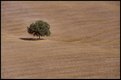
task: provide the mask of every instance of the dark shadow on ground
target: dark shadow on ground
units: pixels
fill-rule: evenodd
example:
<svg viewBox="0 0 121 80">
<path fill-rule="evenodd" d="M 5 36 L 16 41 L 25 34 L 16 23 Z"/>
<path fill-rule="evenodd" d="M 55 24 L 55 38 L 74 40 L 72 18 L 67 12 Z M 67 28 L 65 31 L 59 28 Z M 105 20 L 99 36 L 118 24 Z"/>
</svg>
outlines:
<svg viewBox="0 0 121 80">
<path fill-rule="evenodd" d="M 38 39 L 40 38 L 18 38 L 22 40 L 34 41 L 41 40 L 45 40 L 42 38 Z"/>
</svg>

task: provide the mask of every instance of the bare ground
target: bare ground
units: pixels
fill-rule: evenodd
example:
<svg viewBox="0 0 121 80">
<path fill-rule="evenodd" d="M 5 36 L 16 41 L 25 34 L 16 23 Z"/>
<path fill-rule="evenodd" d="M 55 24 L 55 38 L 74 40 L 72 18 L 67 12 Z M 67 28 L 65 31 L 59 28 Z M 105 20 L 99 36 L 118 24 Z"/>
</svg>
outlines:
<svg viewBox="0 0 121 80">
<path fill-rule="evenodd" d="M 66 2 L 67 1 L 61 2 L 62 1 L 54 2 L 50 2 L 48 1 L 44 2 L 40 1 L 40 2 L 36 1 L 32 2 L 32 1 L 26 2 L 28 1 L 2 1 L 2 11 L 1 15 L 2 17 L 1 25 L 2 36 L 1 34 L 2 40 L 2 46 L 1 44 L 2 50 L 2 78 L 59 78 L 87 78 L 85 79 L 92 78 L 120 78 L 120 1 L 101 1 L 97 2 L 93 1 L 89 2 L 90 1 L 84 1 L 76 2 L 72 1 Z M 31 23 L 37 20 L 42 20 L 46 21 L 51 25 L 51 29 L 52 35 L 49 37 L 43 37 L 41 41 L 34 38 L 37 38 L 32 36 L 27 33 L 26 28 Z"/>
</svg>

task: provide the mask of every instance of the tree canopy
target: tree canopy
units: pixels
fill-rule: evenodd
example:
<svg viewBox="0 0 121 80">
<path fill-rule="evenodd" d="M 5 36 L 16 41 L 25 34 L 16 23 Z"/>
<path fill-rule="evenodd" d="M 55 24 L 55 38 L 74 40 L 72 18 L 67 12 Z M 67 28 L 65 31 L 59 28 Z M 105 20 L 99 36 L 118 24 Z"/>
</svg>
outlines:
<svg viewBox="0 0 121 80">
<path fill-rule="evenodd" d="M 29 28 L 28 26 L 27 29 L 28 33 L 33 35 L 34 36 L 38 36 L 40 40 L 40 36 L 50 36 L 51 33 L 49 29 L 50 29 L 50 25 L 48 23 L 41 20 L 39 20 L 34 23 L 30 24 Z"/>
</svg>

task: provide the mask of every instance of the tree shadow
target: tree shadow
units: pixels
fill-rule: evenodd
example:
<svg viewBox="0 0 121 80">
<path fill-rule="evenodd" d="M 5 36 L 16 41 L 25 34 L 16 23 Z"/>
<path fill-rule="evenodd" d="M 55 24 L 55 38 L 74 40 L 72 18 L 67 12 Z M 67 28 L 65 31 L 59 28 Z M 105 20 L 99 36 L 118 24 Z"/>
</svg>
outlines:
<svg viewBox="0 0 121 80">
<path fill-rule="evenodd" d="M 42 38 L 38 39 L 40 38 L 18 38 L 22 40 L 32 41 L 43 40 L 45 39 Z"/>
</svg>

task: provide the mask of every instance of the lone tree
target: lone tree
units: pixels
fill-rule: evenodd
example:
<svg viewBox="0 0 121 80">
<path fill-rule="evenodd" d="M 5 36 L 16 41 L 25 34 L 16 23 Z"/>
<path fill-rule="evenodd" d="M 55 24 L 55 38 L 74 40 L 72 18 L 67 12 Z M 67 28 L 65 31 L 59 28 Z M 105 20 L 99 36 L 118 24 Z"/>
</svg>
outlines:
<svg viewBox="0 0 121 80">
<path fill-rule="evenodd" d="M 40 36 L 50 36 L 51 33 L 49 29 L 50 29 L 50 25 L 48 23 L 41 20 L 39 20 L 34 23 L 30 24 L 29 28 L 28 26 L 27 29 L 28 33 L 33 35 L 34 36 L 38 36 L 40 40 Z"/>
</svg>

